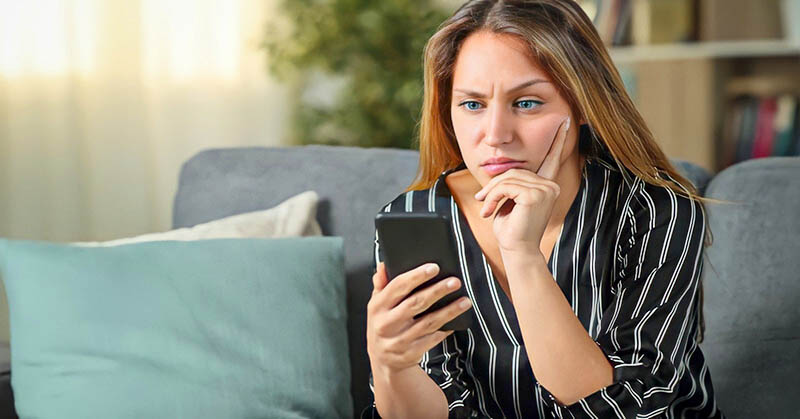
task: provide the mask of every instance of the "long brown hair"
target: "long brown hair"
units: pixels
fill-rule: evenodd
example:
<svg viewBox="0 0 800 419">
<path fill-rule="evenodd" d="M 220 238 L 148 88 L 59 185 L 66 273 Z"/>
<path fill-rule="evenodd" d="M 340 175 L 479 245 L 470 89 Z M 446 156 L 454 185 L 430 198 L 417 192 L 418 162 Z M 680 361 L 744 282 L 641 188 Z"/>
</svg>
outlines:
<svg viewBox="0 0 800 419">
<path fill-rule="evenodd" d="M 405 191 L 429 189 L 443 171 L 456 167 L 463 162 L 452 125 L 450 107 L 454 69 L 458 53 L 463 42 L 470 34 L 481 30 L 517 36 L 526 43 L 532 56 L 552 80 L 573 111 L 576 121 L 583 119 L 589 126 L 594 141 L 604 144 L 618 165 L 629 184 L 631 174 L 650 184 L 662 186 L 697 202 L 722 202 L 700 196 L 696 187 L 675 168 L 660 147 L 626 91 L 622 80 L 592 22 L 574 0 L 469 0 L 441 25 L 429 40 L 424 51 L 424 97 L 419 128 L 419 166 L 415 180 Z M 699 297 L 700 313 L 699 341 L 702 341 L 705 328 L 702 313 L 702 284 Z M 706 216 L 705 246 L 710 246 L 713 240 Z"/>
</svg>

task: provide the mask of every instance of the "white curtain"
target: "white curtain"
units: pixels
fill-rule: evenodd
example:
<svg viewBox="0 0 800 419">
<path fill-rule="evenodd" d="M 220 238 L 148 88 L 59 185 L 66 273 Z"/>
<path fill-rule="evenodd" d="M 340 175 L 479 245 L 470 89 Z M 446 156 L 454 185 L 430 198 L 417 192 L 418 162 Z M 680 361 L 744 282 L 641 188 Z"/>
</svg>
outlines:
<svg viewBox="0 0 800 419">
<path fill-rule="evenodd" d="M 265 54 L 257 48 L 264 35 L 264 20 L 276 8 L 272 0 L 0 0 L 0 237 L 58 241 L 104 240 L 170 229 L 171 209 L 181 163 L 202 149 L 220 147 L 283 144 L 289 108 L 289 90 L 267 76 Z"/>
</svg>

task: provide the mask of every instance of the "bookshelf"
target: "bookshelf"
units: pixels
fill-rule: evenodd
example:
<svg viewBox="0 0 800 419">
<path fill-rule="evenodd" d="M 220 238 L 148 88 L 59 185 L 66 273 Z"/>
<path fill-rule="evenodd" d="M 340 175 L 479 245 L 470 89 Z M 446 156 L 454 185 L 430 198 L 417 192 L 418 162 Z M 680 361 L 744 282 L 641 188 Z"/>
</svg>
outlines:
<svg viewBox="0 0 800 419">
<path fill-rule="evenodd" d="M 629 46 L 611 47 L 610 52 L 613 60 L 618 64 L 631 64 L 644 61 L 660 61 L 694 59 L 750 58 L 782 56 L 800 56 L 800 43 L 781 39 L 768 39 L 766 40 L 715 41 L 706 42 L 665 44 L 641 46 Z"/>
<path fill-rule="evenodd" d="M 776 155 L 796 155 L 800 153 L 800 9 L 800 0 L 578 0 L 595 23 L 643 116 L 668 156 L 693 162 L 714 173 L 741 160 Z"/>
</svg>

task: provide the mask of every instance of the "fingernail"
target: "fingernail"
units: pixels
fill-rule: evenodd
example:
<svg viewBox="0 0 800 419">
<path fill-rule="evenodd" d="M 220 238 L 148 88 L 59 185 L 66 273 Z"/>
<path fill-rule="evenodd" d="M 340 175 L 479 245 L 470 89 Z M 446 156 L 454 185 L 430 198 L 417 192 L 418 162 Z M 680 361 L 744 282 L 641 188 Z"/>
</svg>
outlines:
<svg viewBox="0 0 800 419">
<path fill-rule="evenodd" d="M 459 305 L 462 309 L 467 308 L 471 306 L 471 302 L 469 299 L 465 299 L 460 302 Z"/>
<path fill-rule="evenodd" d="M 436 264 L 431 264 L 427 266 L 426 265 L 425 272 L 428 274 L 432 274 L 436 273 L 437 269 L 438 268 Z"/>
<path fill-rule="evenodd" d="M 450 279 L 446 284 L 447 287 L 450 288 L 455 288 L 457 284 L 457 281 L 454 279 Z"/>
<path fill-rule="evenodd" d="M 566 130 L 569 130 L 571 123 L 571 118 L 569 117 L 567 117 L 566 122 Z"/>
</svg>

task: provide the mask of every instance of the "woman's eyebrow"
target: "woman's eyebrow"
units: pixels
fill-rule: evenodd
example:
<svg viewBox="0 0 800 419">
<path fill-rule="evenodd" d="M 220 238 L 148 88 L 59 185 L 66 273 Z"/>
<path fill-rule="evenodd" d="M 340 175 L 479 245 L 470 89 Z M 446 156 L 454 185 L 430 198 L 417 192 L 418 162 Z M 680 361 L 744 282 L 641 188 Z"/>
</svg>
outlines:
<svg viewBox="0 0 800 419">
<path fill-rule="evenodd" d="M 542 79 L 534 79 L 525 82 L 507 91 L 506 94 L 510 94 L 511 93 L 525 88 L 538 83 L 550 83 L 549 81 Z M 454 88 L 454 92 L 455 91 L 471 96 L 479 98 L 485 98 L 488 96 L 485 94 L 480 92 L 458 88 Z"/>
</svg>

